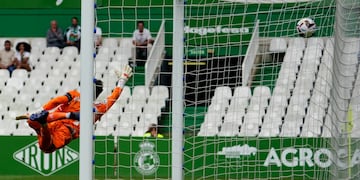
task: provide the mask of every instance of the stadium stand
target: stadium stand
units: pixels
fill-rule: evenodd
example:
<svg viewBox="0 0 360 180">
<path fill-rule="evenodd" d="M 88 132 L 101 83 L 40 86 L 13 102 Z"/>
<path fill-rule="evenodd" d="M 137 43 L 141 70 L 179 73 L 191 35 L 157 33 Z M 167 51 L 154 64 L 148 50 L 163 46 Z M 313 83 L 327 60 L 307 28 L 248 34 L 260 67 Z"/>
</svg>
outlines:
<svg viewBox="0 0 360 180">
<path fill-rule="evenodd" d="M 287 44 L 285 39 L 279 38 L 275 38 L 270 41 L 269 52 L 276 53 L 286 52 L 276 82 L 275 86 L 271 93 L 269 88 L 265 86 L 256 86 L 251 94 L 250 87 L 234 87 L 234 96 L 230 87 L 220 87 L 216 88 L 214 95 L 197 136 L 252 136 L 267 137 L 271 136 L 292 137 L 330 137 L 331 112 L 329 103 L 331 83 L 332 59 L 329 53 L 333 53 L 332 39 L 310 38 L 305 42 L 303 38 L 289 38 Z M 224 103 L 220 103 L 222 106 L 215 108 L 211 107 L 218 104 L 218 99 L 222 99 L 225 103 L 231 101 L 229 106 Z M 222 92 L 225 97 L 221 97 L 217 91 Z M 348 73 L 354 73 L 353 69 L 349 69 Z"/>
</svg>

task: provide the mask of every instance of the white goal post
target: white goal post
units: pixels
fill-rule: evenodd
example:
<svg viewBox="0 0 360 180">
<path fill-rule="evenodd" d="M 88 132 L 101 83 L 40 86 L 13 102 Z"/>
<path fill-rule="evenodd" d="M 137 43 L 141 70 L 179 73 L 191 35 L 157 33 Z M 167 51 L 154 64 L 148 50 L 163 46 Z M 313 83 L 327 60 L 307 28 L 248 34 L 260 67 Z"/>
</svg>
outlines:
<svg viewBox="0 0 360 180">
<path fill-rule="evenodd" d="M 81 0 L 81 25 L 82 29 L 81 34 L 81 67 L 80 71 L 81 75 L 80 85 L 81 91 L 81 98 L 80 96 L 81 105 L 80 110 L 81 114 L 80 139 L 80 148 L 79 179 L 82 180 L 88 180 L 92 179 L 93 173 L 93 120 L 93 93 L 94 61 L 94 20 L 95 5 L 94 0 Z"/>
</svg>

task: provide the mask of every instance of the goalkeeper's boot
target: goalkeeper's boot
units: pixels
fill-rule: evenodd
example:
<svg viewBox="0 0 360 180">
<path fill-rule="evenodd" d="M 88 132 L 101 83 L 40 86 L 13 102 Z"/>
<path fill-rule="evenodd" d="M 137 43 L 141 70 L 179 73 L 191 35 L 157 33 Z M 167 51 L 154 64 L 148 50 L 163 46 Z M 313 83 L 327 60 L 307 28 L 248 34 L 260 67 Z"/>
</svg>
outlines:
<svg viewBox="0 0 360 180">
<path fill-rule="evenodd" d="M 47 117 L 49 113 L 48 111 L 44 110 L 38 113 L 35 113 L 30 116 L 30 120 L 32 121 L 36 121 L 40 123 L 41 124 L 45 124 L 47 121 Z"/>
</svg>

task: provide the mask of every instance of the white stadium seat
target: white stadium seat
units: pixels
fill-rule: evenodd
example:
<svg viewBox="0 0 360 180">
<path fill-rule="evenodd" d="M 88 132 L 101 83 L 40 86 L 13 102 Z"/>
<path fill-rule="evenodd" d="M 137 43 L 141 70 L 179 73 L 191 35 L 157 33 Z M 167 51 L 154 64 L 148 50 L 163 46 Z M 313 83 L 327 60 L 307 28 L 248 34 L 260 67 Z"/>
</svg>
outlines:
<svg viewBox="0 0 360 180">
<path fill-rule="evenodd" d="M 143 114 L 152 114 L 156 115 L 156 117 L 160 116 L 161 114 L 161 105 L 160 107 L 157 103 L 151 102 L 147 102 L 149 103 L 145 104 L 143 112 Z"/>
<path fill-rule="evenodd" d="M 166 99 L 170 98 L 169 97 L 169 91 L 168 87 L 159 85 L 160 86 L 154 86 L 151 90 L 151 94 L 150 98 L 153 97 L 158 97 L 153 99 L 157 99 L 159 97 Z"/>
<path fill-rule="evenodd" d="M 0 123 L 0 135 L 10 135 L 16 130 L 16 126 L 17 122 L 13 120 L 8 119 L 6 120 L 1 120 Z"/>
<path fill-rule="evenodd" d="M 242 124 L 254 124 L 261 125 L 262 123 L 262 118 L 260 114 L 256 112 L 249 112 L 245 114 L 244 119 L 244 123 Z"/>
<path fill-rule="evenodd" d="M 1 78 L 0 82 L 2 80 L 6 80 L 10 78 L 10 74 L 8 70 L 6 69 L 0 69 L 0 78 L 1 76 L 0 80 Z"/>
<path fill-rule="evenodd" d="M 321 130 L 322 122 L 316 121 L 317 120 L 308 119 L 308 121 L 305 121 L 304 125 L 303 125 L 301 134 L 299 135 L 302 137 L 319 137 L 321 134 Z"/>
<path fill-rule="evenodd" d="M 108 54 L 98 54 L 97 56 L 96 54 L 95 61 L 95 62 L 104 63 L 106 64 L 110 62 L 111 58 Z"/>
<path fill-rule="evenodd" d="M 128 124 L 130 123 L 120 123 L 117 127 L 116 125 L 116 129 L 114 133 L 114 136 L 130 136 L 132 132 L 133 127 Z"/>
<path fill-rule="evenodd" d="M 311 47 L 306 49 L 303 57 L 303 62 L 304 60 L 317 61 L 317 65 L 318 64 L 320 59 L 322 56 L 322 49 L 314 47 Z"/>
<path fill-rule="evenodd" d="M 113 58 L 113 61 L 120 62 L 122 62 L 124 64 L 128 64 L 129 62 L 129 58 L 125 55 L 120 54 L 116 54 Z"/>
<path fill-rule="evenodd" d="M 232 96 L 232 92 L 230 87 L 226 86 L 220 86 L 215 88 L 214 96 L 212 98 L 212 102 L 230 101 L 228 100 L 230 100 Z"/>
<path fill-rule="evenodd" d="M 235 111 L 233 112 L 239 111 L 243 111 L 249 104 L 249 103 L 251 96 L 251 91 L 249 87 L 236 87 L 234 91 L 234 95 L 231 100 L 231 101 L 228 112 L 229 111 Z"/>
<path fill-rule="evenodd" d="M 303 50 L 304 48 L 305 50 L 305 43 L 304 38 L 300 38 L 301 37 L 297 38 L 290 38 L 289 41 L 289 48 L 291 47 L 295 47 Z"/>
<path fill-rule="evenodd" d="M 23 136 L 36 135 L 36 132 L 28 125 L 27 121 L 19 121 L 17 125 L 17 128 L 13 131 L 13 135 L 16 136 Z"/>
<path fill-rule="evenodd" d="M 273 95 L 270 100 L 269 106 L 273 106 L 286 107 L 288 103 L 288 99 L 287 99 L 286 95 Z"/>
<path fill-rule="evenodd" d="M 289 113 L 289 112 L 285 115 L 284 119 L 284 123 L 289 123 L 299 128 L 301 125 L 302 127 L 304 116 L 305 115 L 302 115 L 294 113 Z"/>
<path fill-rule="evenodd" d="M 218 103 L 216 104 L 211 104 L 208 108 L 208 112 L 214 112 L 219 113 L 223 116 L 224 116 L 226 112 L 226 108 L 228 107 L 228 104 L 224 103 Z"/>
<path fill-rule="evenodd" d="M 19 90 L 23 88 L 25 80 L 24 79 L 16 78 L 11 78 L 6 81 L 6 86 L 14 87 L 16 90 Z"/>
<path fill-rule="evenodd" d="M 300 64 L 300 61 L 303 55 L 303 50 L 305 50 L 301 47 L 288 47 L 285 54 L 284 59 L 283 61 L 286 62 L 297 62 L 295 63 Z"/>
<path fill-rule="evenodd" d="M 239 136 L 243 137 L 246 136 L 254 137 L 258 135 L 259 133 L 259 124 L 255 123 L 245 123 L 241 126 Z"/>
<path fill-rule="evenodd" d="M 259 134 L 259 137 L 274 137 L 278 136 L 280 132 L 279 127 L 279 125 L 270 123 L 266 123 L 268 124 L 263 124 L 261 128 L 261 130 Z"/>
<path fill-rule="evenodd" d="M 49 55 L 57 58 L 58 57 L 60 56 L 60 49 L 57 47 L 47 47 L 44 52 L 44 55 Z"/>
<path fill-rule="evenodd" d="M 249 103 L 249 100 L 247 99 L 243 99 L 239 98 L 235 99 L 233 98 L 231 101 L 230 105 L 227 110 L 228 114 L 230 112 L 244 112 L 245 114 L 245 108 L 248 107 Z"/>
<path fill-rule="evenodd" d="M 220 126 L 222 123 L 222 115 L 216 112 L 207 112 L 205 115 L 203 124 L 213 124 L 217 126 Z"/>
<path fill-rule="evenodd" d="M 102 42 L 102 46 L 107 47 L 114 48 L 118 47 L 118 40 L 115 38 L 104 38 Z"/>
<path fill-rule="evenodd" d="M 130 124 L 130 126 L 133 126 L 138 123 L 138 121 L 140 114 L 133 113 L 129 113 L 125 112 L 126 113 L 122 113 L 120 117 L 120 125 L 125 124 Z"/>
<path fill-rule="evenodd" d="M 98 73 L 103 73 L 107 72 L 107 64 L 105 63 L 99 62 L 95 62 L 95 72 Z"/>
<path fill-rule="evenodd" d="M 235 98 L 240 97 L 245 98 L 249 98 L 247 99 L 251 98 L 252 94 L 251 93 L 251 89 L 247 86 L 238 86 L 240 87 L 236 87 L 234 91 L 234 95 L 233 97 Z"/>
<path fill-rule="evenodd" d="M 265 114 L 265 110 L 267 106 L 267 104 L 261 104 L 251 103 L 249 107 L 247 109 L 248 114 L 250 112 L 259 113 L 260 116 L 264 116 Z"/>
<path fill-rule="evenodd" d="M 290 88 L 289 90 L 287 86 L 285 87 L 279 86 L 275 86 L 273 90 L 273 96 L 286 96 L 284 97 L 289 98 L 290 96 Z"/>
<path fill-rule="evenodd" d="M 147 99 L 150 95 L 150 91 L 148 87 L 141 85 L 137 86 L 136 86 L 133 88 L 132 95 L 131 99 Z"/>
<path fill-rule="evenodd" d="M 114 127 L 108 127 L 96 126 L 95 130 L 94 131 L 94 135 L 97 136 L 104 136 L 113 135 L 115 131 L 114 132 Z"/>
<path fill-rule="evenodd" d="M 291 79 L 283 76 L 279 77 L 278 78 L 276 81 L 276 86 L 285 87 L 287 89 L 294 89 L 294 80 Z M 283 77 L 285 78 L 282 78 Z"/>
<path fill-rule="evenodd" d="M 109 72 L 112 73 L 116 72 L 115 71 L 115 70 L 119 71 L 119 69 L 123 69 L 123 67 L 125 67 L 128 63 L 121 61 L 113 61 L 109 63 L 109 67 L 108 69 L 113 72 Z"/>
<path fill-rule="evenodd" d="M 253 97 L 252 95 L 251 101 L 255 101 L 259 103 L 259 104 L 263 104 L 266 103 L 266 105 L 268 100 L 271 96 L 271 93 L 269 87 L 265 86 L 258 86 L 254 88 Z"/>
<path fill-rule="evenodd" d="M 235 123 L 231 122 L 224 122 L 221 126 L 220 133 L 219 131 L 218 136 L 228 137 L 232 137 L 235 136 L 239 134 L 239 125 Z"/>
<path fill-rule="evenodd" d="M 300 132 L 300 130 L 299 126 L 291 122 L 285 122 L 282 126 L 281 131 L 279 135 L 281 137 L 295 137 L 299 136 Z"/>
<path fill-rule="evenodd" d="M 12 74 L 11 76 L 12 78 L 27 79 L 28 77 L 28 72 L 24 69 L 15 69 Z"/>
<path fill-rule="evenodd" d="M 218 126 L 213 124 L 202 124 L 200 128 L 200 130 L 198 134 L 198 136 L 214 136 L 218 134 L 219 130 L 218 131 Z"/>
<path fill-rule="evenodd" d="M 142 109 L 145 104 L 145 101 L 130 101 L 129 104 L 128 103 L 125 107 L 125 112 L 130 113 L 140 114 L 142 113 Z"/>
<path fill-rule="evenodd" d="M 323 49 L 325 46 L 324 42 L 322 38 L 312 37 L 313 38 L 308 38 L 307 41 L 307 48 L 318 48 Z"/>
<path fill-rule="evenodd" d="M 76 48 L 78 47 L 72 46 L 66 46 L 68 47 L 64 47 L 62 51 L 62 56 L 68 56 L 74 58 L 78 57 L 79 53 L 78 49 Z"/>
<path fill-rule="evenodd" d="M 56 60 L 58 57 L 59 56 L 52 55 L 46 54 L 48 55 L 44 55 L 40 56 L 39 62 L 36 64 L 35 68 L 37 69 L 39 68 L 44 70 L 45 69 L 50 70 L 53 65 L 56 64 Z"/>
<path fill-rule="evenodd" d="M 242 119 L 245 115 L 245 111 L 243 112 L 230 112 L 226 113 L 225 117 L 224 118 L 224 123 L 228 123 L 237 124 L 235 125 L 239 126 L 241 125 L 243 120 Z"/>
<path fill-rule="evenodd" d="M 287 47 L 286 40 L 283 38 L 272 38 L 270 42 L 269 51 L 275 53 L 281 53 L 286 51 Z"/>
<path fill-rule="evenodd" d="M 140 116 L 138 124 L 141 125 L 146 125 L 148 127 L 152 124 L 156 124 L 158 123 L 158 119 L 157 115 L 153 114 L 145 113 Z"/>
<path fill-rule="evenodd" d="M 35 47 L 39 48 L 41 51 L 44 51 L 47 46 L 46 39 L 47 38 L 32 38 L 31 41 L 31 45 L 32 49 Z M 34 51 L 30 52 L 33 53 L 33 52 Z"/>
<path fill-rule="evenodd" d="M 135 54 L 134 50 L 135 52 L 135 47 L 132 42 L 132 38 L 123 38 L 120 40 L 120 44 L 119 46 L 116 50 L 116 54 L 121 54 L 127 57 L 128 58 L 133 58 L 131 57 Z"/>
<path fill-rule="evenodd" d="M 111 47 L 101 46 L 98 51 L 98 55 L 106 55 L 110 57 L 113 57 L 114 55 L 114 54 L 116 47 Z"/>
<path fill-rule="evenodd" d="M 285 112 L 285 106 L 277 105 L 270 105 L 267 107 L 267 111 L 264 117 L 264 121 L 266 118 L 270 118 L 268 116 L 276 115 L 277 117 L 281 119 L 285 114 L 286 110 Z"/>
<path fill-rule="evenodd" d="M 266 112 L 268 113 L 264 116 L 264 120 L 263 125 L 265 125 L 265 126 L 269 124 L 275 125 L 275 126 L 279 127 L 282 123 L 282 115 L 276 112 Z"/>
</svg>

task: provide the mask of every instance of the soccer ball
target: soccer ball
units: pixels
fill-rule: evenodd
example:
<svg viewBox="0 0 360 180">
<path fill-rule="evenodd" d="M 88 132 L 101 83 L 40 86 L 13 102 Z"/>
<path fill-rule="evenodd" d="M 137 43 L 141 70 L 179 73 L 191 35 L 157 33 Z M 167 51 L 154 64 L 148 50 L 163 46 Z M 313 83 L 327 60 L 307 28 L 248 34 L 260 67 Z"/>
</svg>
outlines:
<svg viewBox="0 0 360 180">
<path fill-rule="evenodd" d="M 307 38 L 312 37 L 316 30 L 316 25 L 314 21 L 310 18 L 301 18 L 303 19 L 299 20 L 296 27 L 297 31 L 301 37 Z"/>
</svg>

